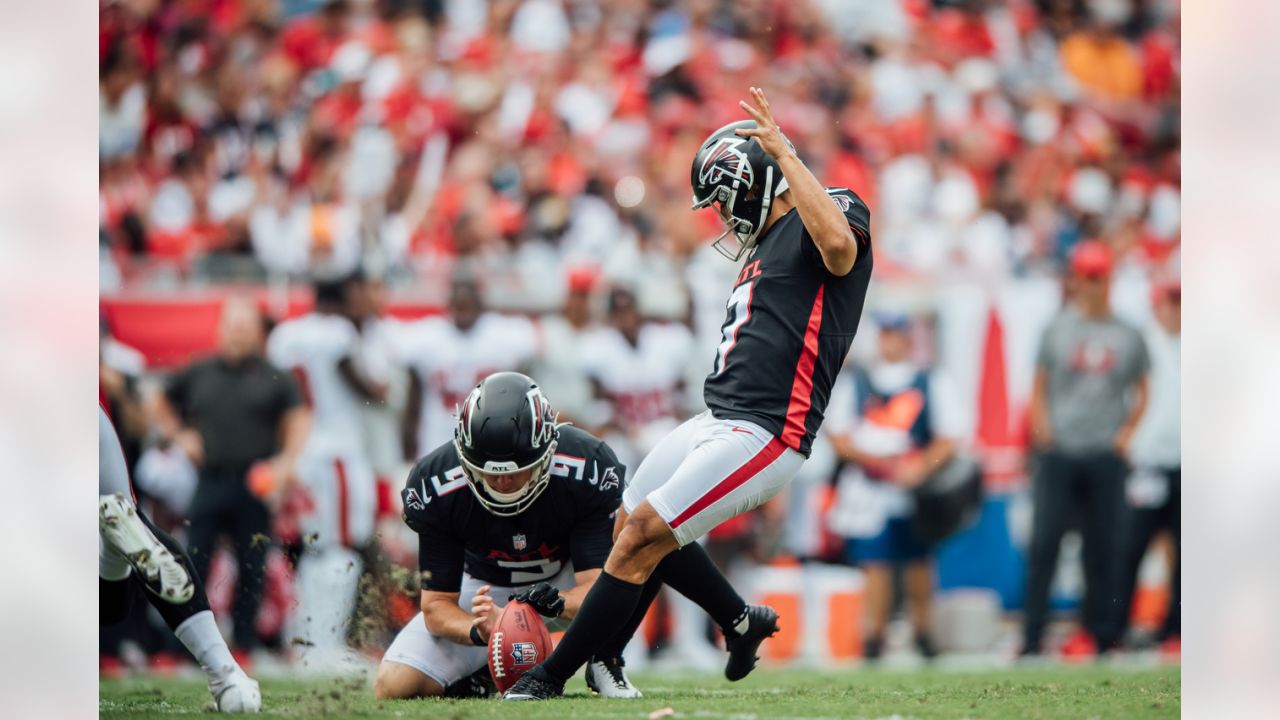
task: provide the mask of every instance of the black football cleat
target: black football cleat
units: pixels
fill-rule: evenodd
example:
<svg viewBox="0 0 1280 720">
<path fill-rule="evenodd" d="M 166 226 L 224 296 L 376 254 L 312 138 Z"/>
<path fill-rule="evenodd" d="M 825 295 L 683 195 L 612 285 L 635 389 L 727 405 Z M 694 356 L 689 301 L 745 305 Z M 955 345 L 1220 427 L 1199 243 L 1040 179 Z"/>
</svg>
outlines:
<svg viewBox="0 0 1280 720">
<path fill-rule="evenodd" d="M 523 676 L 503 694 L 503 701 L 528 701 L 545 700 L 562 696 L 564 692 L 563 684 L 559 684 L 547 677 L 540 667 L 535 667 Z"/>
<path fill-rule="evenodd" d="M 447 698 L 486 698 L 496 694 L 496 688 L 487 665 L 474 673 L 455 682 L 445 688 L 443 696 Z"/>
<path fill-rule="evenodd" d="M 734 637 L 726 637 L 726 647 L 729 653 L 729 658 L 725 668 L 725 677 L 731 681 L 737 681 L 745 677 L 755 668 L 758 657 L 756 653 L 761 643 L 778 631 L 778 614 L 769 606 L 749 606 L 747 611 L 749 624 L 746 631 Z"/>
<path fill-rule="evenodd" d="M 869 663 L 874 663 L 879 661 L 882 656 L 884 643 L 883 638 L 876 636 L 865 638 L 863 645 L 863 650 L 862 654 L 863 660 Z"/>
<path fill-rule="evenodd" d="M 923 658 L 927 661 L 931 661 L 937 658 L 938 652 L 930 636 L 923 634 L 919 634 L 915 636 L 915 642 L 917 649 Z"/>
</svg>

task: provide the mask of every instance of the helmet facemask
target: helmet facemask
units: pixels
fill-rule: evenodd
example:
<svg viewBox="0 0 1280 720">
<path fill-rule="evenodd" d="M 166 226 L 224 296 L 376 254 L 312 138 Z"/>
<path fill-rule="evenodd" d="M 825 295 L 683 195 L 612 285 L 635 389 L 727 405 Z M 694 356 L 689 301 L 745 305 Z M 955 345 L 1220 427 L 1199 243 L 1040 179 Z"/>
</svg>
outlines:
<svg viewBox="0 0 1280 720">
<path fill-rule="evenodd" d="M 755 187 L 748 187 L 740 180 L 734 180 L 731 186 L 719 185 L 705 198 L 694 197 L 692 209 L 698 210 L 715 204 L 721 219 L 727 228 L 713 243 L 713 247 L 723 256 L 737 263 L 756 243 L 769 213 L 774 196 L 773 167 L 765 167 L 764 183 Z M 737 242 L 736 248 L 730 246 L 726 240 L 732 234 Z M 759 197 L 750 197 L 752 191 L 759 192 Z M 784 180 L 778 191 L 786 190 Z"/>
<path fill-rule="evenodd" d="M 558 442 L 553 439 L 542 456 L 527 466 L 511 468 L 515 464 L 488 461 L 483 468 L 471 462 L 463 452 L 455 435 L 455 446 L 470 488 L 477 499 L 489 512 L 499 516 L 511 516 L 518 515 L 532 505 L 549 484 L 552 462 Z M 533 469 L 529 480 L 519 489 L 510 493 L 502 493 L 493 488 L 483 479 L 482 475 L 505 475 L 518 473 Z"/>
</svg>

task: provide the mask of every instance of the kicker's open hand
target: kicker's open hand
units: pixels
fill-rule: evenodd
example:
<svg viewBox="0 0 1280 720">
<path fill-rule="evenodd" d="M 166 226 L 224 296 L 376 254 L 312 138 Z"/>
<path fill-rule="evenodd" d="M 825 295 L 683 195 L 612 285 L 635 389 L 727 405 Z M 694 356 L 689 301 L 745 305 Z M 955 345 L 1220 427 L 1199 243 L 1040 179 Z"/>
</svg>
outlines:
<svg viewBox="0 0 1280 720">
<path fill-rule="evenodd" d="M 754 137 L 764 150 L 777 161 L 793 150 L 774 119 L 768 102 L 762 89 L 752 86 L 749 91 L 752 98 L 752 104 L 739 100 L 740 107 L 744 109 L 756 123 L 757 127 L 753 129 L 738 129 L 735 134 L 745 137 Z"/>
</svg>

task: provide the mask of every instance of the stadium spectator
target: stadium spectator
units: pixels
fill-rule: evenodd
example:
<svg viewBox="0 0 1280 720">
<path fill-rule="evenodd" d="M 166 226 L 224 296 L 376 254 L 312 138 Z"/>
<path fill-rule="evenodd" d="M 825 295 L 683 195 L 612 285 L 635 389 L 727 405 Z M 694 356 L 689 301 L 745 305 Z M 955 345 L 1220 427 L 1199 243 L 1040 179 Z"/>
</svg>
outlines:
<svg viewBox="0 0 1280 720">
<path fill-rule="evenodd" d="M 1122 37 L 1102 19 L 1094 15 L 1085 26 L 1074 32 L 1062 42 L 1060 50 L 1063 66 L 1085 90 L 1108 100 L 1135 100 L 1143 90 L 1142 68 L 1138 54 L 1134 47 Z"/>
<path fill-rule="evenodd" d="M 824 426 L 838 460 L 844 463 L 831 525 L 848 539 L 846 557 L 866 572 L 866 601 L 869 621 L 862 654 L 871 661 L 880 658 L 884 649 L 885 633 L 894 605 L 894 571 L 901 570 L 916 648 L 927 659 L 937 655 L 931 637 L 931 605 L 935 580 L 931 548 L 913 534 L 911 491 L 953 456 L 966 431 L 963 410 L 946 375 L 920 367 L 913 357 L 910 317 L 891 311 L 874 315 L 879 331 L 877 356 L 869 365 L 844 369 L 833 390 Z"/>
<path fill-rule="evenodd" d="M 1180 421 L 1180 326 L 1181 284 L 1165 282 L 1158 285 L 1153 292 L 1155 319 L 1145 334 L 1151 358 L 1150 401 L 1141 423 L 1133 438 L 1130 456 L 1134 470 L 1127 480 L 1126 495 L 1132 510 L 1132 522 L 1125 555 L 1124 583 L 1119 593 L 1124 606 L 1120 616 L 1126 623 L 1130 616 L 1128 611 L 1140 564 L 1155 533 L 1168 531 L 1173 541 L 1173 571 L 1170 583 L 1169 603 L 1163 624 L 1156 637 L 1169 651 L 1180 651 L 1181 482 Z"/>
<path fill-rule="evenodd" d="M 259 277 L 257 263 L 188 263 L 209 254 L 244 253 L 249 245 L 267 271 L 293 276 L 324 269 L 349 270 L 364 257 L 393 265 L 392 286 L 404 287 L 418 275 L 446 277 L 458 256 L 523 273 L 524 281 L 499 299 L 504 307 L 554 307 L 541 280 L 570 262 L 598 264 L 610 279 L 635 272 L 632 228 L 640 229 L 644 253 L 679 257 L 700 239 L 698 229 L 669 212 L 680 203 L 687 146 L 736 111 L 734 91 L 747 80 L 786 92 L 796 117 L 781 118 L 798 150 L 832 184 L 858 187 L 877 210 L 884 271 L 943 277 L 974 265 L 1006 275 L 1060 263 L 1080 218 L 1055 211 L 1077 169 L 1099 167 L 1136 188 L 1134 196 L 1097 195 L 1091 213 L 1107 221 L 1116 209 L 1141 212 L 1147 194 L 1177 175 L 1167 170 L 1177 147 L 1177 3 L 1056 3 L 775 2 L 755 13 L 724 3 L 671 3 L 624 12 L 556 2 L 427 4 L 420 6 L 327 2 L 309 12 L 268 2 L 219 9 L 217 23 L 204 23 L 200 3 L 110 4 L 102 8 L 101 74 L 104 229 L 119 263 L 126 248 L 175 262 L 182 273 Z M 1008 231 L 989 213 L 975 229 L 967 226 L 986 208 L 1002 208 Z M 979 236 L 981 249 L 974 258 L 967 232 Z"/>
<path fill-rule="evenodd" d="M 1060 541 L 1079 513 L 1082 525 L 1085 583 L 1082 618 L 1086 634 L 1063 649 L 1070 654 L 1109 650 L 1118 641 L 1122 623 L 1119 616 L 1123 550 L 1126 538 L 1125 480 L 1132 437 L 1147 405 L 1149 356 L 1141 333 L 1111 314 L 1109 295 L 1113 261 L 1110 249 L 1099 241 L 1083 241 L 1071 255 L 1070 301 L 1044 333 L 1038 353 L 1031 407 L 1031 435 L 1039 456 L 1032 488 L 1034 513 L 1028 568 L 1023 655 L 1040 654 L 1051 581 L 1056 568 Z"/>
<path fill-rule="evenodd" d="M 276 496 L 293 481 L 295 464 L 308 433 L 309 417 L 296 381 L 285 372 L 270 365 L 263 356 L 263 319 L 252 299 L 234 297 L 225 301 L 220 322 L 217 355 L 197 361 L 174 374 L 166 384 L 164 410 L 167 433 L 199 468 L 198 486 L 190 506 L 188 544 L 196 572 L 205 579 L 219 539 L 225 534 L 232 543 L 238 566 L 233 615 L 235 645 L 244 652 L 257 646 L 254 623 L 263 592 L 264 563 L 271 533 L 270 512 L 265 501 L 250 488 L 250 472 L 258 463 L 267 463 Z"/>
</svg>

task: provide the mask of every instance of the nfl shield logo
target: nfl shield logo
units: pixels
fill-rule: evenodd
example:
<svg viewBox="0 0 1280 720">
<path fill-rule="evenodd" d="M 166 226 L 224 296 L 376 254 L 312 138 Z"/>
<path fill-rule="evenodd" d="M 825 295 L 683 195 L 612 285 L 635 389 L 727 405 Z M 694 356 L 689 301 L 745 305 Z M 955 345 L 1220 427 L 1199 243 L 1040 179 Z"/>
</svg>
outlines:
<svg viewBox="0 0 1280 720">
<path fill-rule="evenodd" d="M 533 665 L 537 665 L 537 652 L 536 645 L 531 642 L 518 642 L 512 644 L 512 657 L 515 664 L 519 666 Z"/>
<path fill-rule="evenodd" d="M 520 551 L 526 549 L 527 545 L 526 536 L 523 534 L 518 534 L 513 536 L 513 546 L 515 550 Z"/>
</svg>

